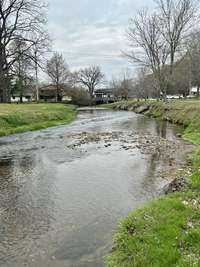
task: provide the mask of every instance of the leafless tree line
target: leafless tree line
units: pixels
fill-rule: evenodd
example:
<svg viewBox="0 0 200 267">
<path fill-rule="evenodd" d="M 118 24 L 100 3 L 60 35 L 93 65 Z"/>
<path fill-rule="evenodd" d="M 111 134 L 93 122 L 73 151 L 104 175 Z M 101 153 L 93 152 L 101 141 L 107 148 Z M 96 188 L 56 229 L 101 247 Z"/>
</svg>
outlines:
<svg viewBox="0 0 200 267">
<path fill-rule="evenodd" d="M 0 3 L 0 102 L 9 102 L 12 92 L 17 91 L 20 95 L 21 101 L 27 84 L 31 84 L 35 91 L 36 100 L 39 101 L 39 81 L 38 74 L 40 69 L 46 72 L 51 80 L 51 82 L 56 88 L 56 101 L 60 100 L 63 84 L 68 83 L 72 85 L 79 84 L 87 88 L 91 98 L 93 98 L 95 87 L 103 80 L 103 75 L 99 67 L 97 66 L 86 68 L 72 74 L 69 70 L 64 58 L 62 54 L 56 53 L 48 60 L 46 60 L 46 52 L 49 52 L 51 44 L 49 36 L 46 29 L 46 8 L 47 6 L 44 1 L 36 0 L 1 0 Z"/>
<path fill-rule="evenodd" d="M 45 28 L 46 20 L 45 12 L 46 6 L 43 1 L 35 0 L 1 0 L 0 3 L 0 80 L 1 102 L 9 102 L 10 100 L 11 88 L 12 84 L 11 82 L 13 78 L 20 83 L 22 82 L 22 78 L 31 66 L 38 73 L 37 69 L 41 64 L 42 55 L 46 49 L 49 38 Z"/>
<path fill-rule="evenodd" d="M 131 19 L 127 34 L 130 45 L 130 50 L 125 53 L 129 60 L 140 67 L 137 82 L 125 77 L 120 80 L 115 78 L 112 82 L 111 87 L 115 88 L 115 93 L 122 99 L 126 99 L 134 95 L 146 98 L 152 95 L 165 98 L 168 92 L 175 91 L 186 93 L 192 85 L 198 86 L 198 95 L 200 88 L 200 32 L 198 28 L 199 22 L 198 4 L 193 0 L 155 0 L 155 9 L 152 13 L 146 9 L 139 11 L 135 17 Z M 70 72 L 69 68 L 62 54 L 56 53 L 47 61 L 44 57 L 50 48 L 50 39 L 46 30 L 46 21 L 45 17 L 46 5 L 43 1 L 35 0 L 2 0 L 0 3 L 0 102 L 9 102 L 11 93 L 13 88 L 19 92 L 22 99 L 24 90 L 30 83 L 34 88 L 37 102 L 39 99 L 39 88 L 38 73 L 40 68 L 46 72 L 56 89 L 56 101 L 60 101 L 62 97 L 62 93 L 64 85 L 68 85 L 71 89 L 79 87 L 87 90 L 91 101 L 94 97 L 95 88 L 103 82 L 104 76 L 99 66 L 91 66 L 74 72 Z"/>
<path fill-rule="evenodd" d="M 57 93 L 56 97 L 56 101 L 62 101 L 62 96 L 63 88 L 67 88 L 69 95 L 75 95 L 76 97 L 78 91 L 81 95 L 86 95 L 80 91 L 81 87 L 88 91 L 91 100 L 95 99 L 94 98 L 94 93 L 96 86 L 102 83 L 104 76 L 99 66 L 93 66 L 84 68 L 74 72 L 70 71 L 66 62 L 62 54 L 54 53 L 51 59 L 47 61 L 46 72 L 50 78 L 51 82 L 56 88 Z"/>
<path fill-rule="evenodd" d="M 193 0 L 155 0 L 156 7 L 154 12 L 150 12 L 147 10 L 138 11 L 137 15 L 131 19 L 127 34 L 130 45 L 130 50 L 124 54 L 129 58 L 129 60 L 142 68 L 148 69 L 150 72 L 154 81 L 154 86 L 157 92 L 158 97 L 162 96 L 166 98 L 167 91 L 175 85 L 175 81 L 174 76 L 176 72 L 175 68 L 183 56 L 185 57 L 189 54 L 188 49 L 192 52 L 192 48 L 186 47 L 191 35 L 194 30 L 194 25 L 198 25 L 198 4 Z"/>
</svg>

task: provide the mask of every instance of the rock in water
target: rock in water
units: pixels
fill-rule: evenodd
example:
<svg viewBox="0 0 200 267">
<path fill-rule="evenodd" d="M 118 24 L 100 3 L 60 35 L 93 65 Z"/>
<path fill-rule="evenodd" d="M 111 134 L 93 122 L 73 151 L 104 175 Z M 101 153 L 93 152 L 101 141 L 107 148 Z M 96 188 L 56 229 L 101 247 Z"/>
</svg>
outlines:
<svg viewBox="0 0 200 267">
<path fill-rule="evenodd" d="M 135 109 L 136 114 L 137 113 L 141 114 L 149 110 L 149 106 L 141 106 Z"/>
</svg>

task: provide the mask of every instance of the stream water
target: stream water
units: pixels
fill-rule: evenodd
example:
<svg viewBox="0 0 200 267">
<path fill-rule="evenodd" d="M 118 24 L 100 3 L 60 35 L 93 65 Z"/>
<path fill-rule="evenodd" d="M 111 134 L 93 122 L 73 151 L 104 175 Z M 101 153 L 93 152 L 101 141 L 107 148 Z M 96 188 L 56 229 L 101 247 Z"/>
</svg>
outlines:
<svg viewBox="0 0 200 267">
<path fill-rule="evenodd" d="M 71 125 L 52 128 L 40 131 L 0 138 L 0 266 L 11 267 L 33 266 L 38 267 L 104 267 L 104 257 L 112 247 L 112 237 L 119 220 L 125 216 L 131 211 L 141 206 L 159 194 L 164 184 L 168 182 L 159 175 L 162 171 L 170 170 L 172 163 L 171 154 L 173 154 L 173 161 L 180 165 L 188 146 L 176 137 L 182 129 L 167 123 L 159 123 L 152 119 L 130 112 L 99 110 L 83 110 L 79 112 L 78 119 Z M 170 149 L 167 157 L 163 157 L 162 152 L 157 153 L 154 147 L 155 138 L 160 142 L 166 140 L 170 143 Z M 178 143 L 177 148 L 173 146 Z M 150 144 L 150 148 L 145 144 Z"/>
</svg>

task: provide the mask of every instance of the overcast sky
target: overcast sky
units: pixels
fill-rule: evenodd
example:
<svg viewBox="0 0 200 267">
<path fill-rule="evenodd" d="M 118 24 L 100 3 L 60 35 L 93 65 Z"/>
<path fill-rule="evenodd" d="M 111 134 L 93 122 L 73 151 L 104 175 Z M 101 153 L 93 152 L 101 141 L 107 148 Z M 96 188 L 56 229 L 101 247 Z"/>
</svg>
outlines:
<svg viewBox="0 0 200 267">
<path fill-rule="evenodd" d="M 145 7 L 149 7 L 151 8 L 153 0 L 49 0 L 49 9 L 48 13 L 49 25 L 49 31 L 53 41 L 53 50 L 63 53 L 69 66 L 72 70 L 77 68 L 84 67 L 91 65 L 99 65 L 102 69 L 108 79 L 114 75 L 118 75 L 124 72 L 128 68 L 132 69 L 131 65 L 127 61 L 127 60 L 121 57 L 121 50 L 125 50 L 127 47 L 127 42 L 125 34 L 125 31 L 128 25 L 129 18 L 133 16 L 138 9 Z"/>
</svg>

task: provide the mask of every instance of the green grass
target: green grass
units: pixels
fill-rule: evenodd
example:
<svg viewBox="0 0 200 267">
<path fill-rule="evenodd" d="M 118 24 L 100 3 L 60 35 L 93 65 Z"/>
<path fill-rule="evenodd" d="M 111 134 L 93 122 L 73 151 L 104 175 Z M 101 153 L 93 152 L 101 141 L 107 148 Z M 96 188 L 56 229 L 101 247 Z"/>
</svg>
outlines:
<svg viewBox="0 0 200 267">
<path fill-rule="evenodd" d="M 53 104 L 0 104 L 0 136 L 4 136 L 12 134 L 42 129 L 63 124 L 67 124 L 73 121 L 76 117 L 76 110 L 73 105 Z"/>
<path fill-rule="evenodd" d="M 171 194 L 158 199 L 154 201 L 145 207 L 131 214 L 124 220 L 120 224 L 114 239 L 114 247 L 107 260 L 107 266 L 112 267 L 200 267 L 200 150 L 197 145 L 197 152 L 194 153 L 192 167 L 192 174 L 188 179 L 188 187 L 182 192 Z M 167 120 L 172 122 L 181 124 L 185 126 L 185 133 L 184 137 L 195 144 L 200 144 L 200 101 L 171 101 L 167 103 L 154 101 L 140 102 L 132 101 L 122 102 L 109 105 L 110 108 L 116 109 L 135 110 L 138 106 L 145 105 L 149 105 L 150 109 L 148 115 Z"/>
<path fill-rule="evenodd" d="M 198 205 L 196 205 L 196 198 L 195 194 L 191 192 L 185 193 L 177 193 L 160 199 L 152 203 L 148 206 L 129 215 L 122 223 L 119 228 L 118 234 L 115 237 L 114 247 L 111 255 L 108 259 L 108 266 L 123 267 L 174 267 L 185 267 L 200 266 L 200 253 L 199 249 L 200 239 L 200 227 L 199 223 L 200 219 L 200 211 Z"/>
</svg>

